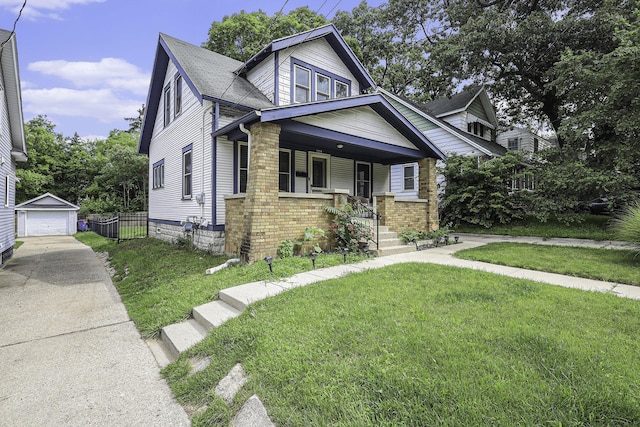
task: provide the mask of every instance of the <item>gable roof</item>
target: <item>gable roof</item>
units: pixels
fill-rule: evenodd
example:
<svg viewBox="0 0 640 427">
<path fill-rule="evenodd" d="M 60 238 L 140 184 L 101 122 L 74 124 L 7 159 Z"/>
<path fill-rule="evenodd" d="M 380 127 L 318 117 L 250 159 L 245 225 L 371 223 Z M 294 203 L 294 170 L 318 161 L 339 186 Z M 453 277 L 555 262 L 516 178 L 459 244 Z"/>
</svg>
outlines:
<svg viewBox="0 0 640 427">
<path fill-rule="evenodd" d="M 15 210 L 79 210 L 79 207 L 65 200 L 50 193 L 46 193 L 42 195 L 27 201 L 15 206 Z"/>
<path fill-rule="evenodd" d="M 502 156 L 506 154 L 507 150 L 502 146 L 494 142 L 488 141 L 464 131 L 439 118 L 433 113 L 424 108 L 424 104 L 420 104 L 399 96 L 393 94 L 379 87 L 378 91 L 384 95 L 402 104 L 427 120 L 468 144 L 479 150 L 486 155 L 495 156 Z"/>
<path fill-rule="evenodd" d="M 333 24 L 328 24 L 323 26 L 290 36 L 275 40 L 270 43 L 262 50 L 244 64 L 237 70 L 239 74 L 244 75 L 261 62 L 272 53 L 289 48 L 294 47 L 308 41 L 324 38 L 331 46 L 352 74 L 356 77 L 362 90 L 376 87 L 375 83 L 359 60 L 344 40 L 336 28 Z"/>
<path fill-rule="evenodd" d="M 290 120 L 301 117 L 366 106 L 370 107 L 381 117 L 390 124 L 415 146 L 420 151 L 395 147 L 399 156 L 409 156 L 422 157 L 416 154 L 421 153 L 437 159 L 446 159 L 445 154 L 399 112 L 380 94 L 371 94 L 300 104 L 294 104 L 252 112 L 214 132 L 211 136 L 232 135 L 238 132 L 239 125 L 246 125 L 258 122 L 278 122 L 283 123 L 283 133 L 290 127 L 295 127 L 300 125 L 291 124 Z M 370 148 L 384 149 L 385 144 L 372 141 L 341 133 L 329 131 L 324 131 L 325 135 L 339 140 L 343 139 L 362 149 L 365 145 Z"/>
<path fill-rule="evenodd" d="M 428 111 L 439 118 L 467 110 L 476 99 L 480 100 L 491 124 L 497 128 L 497 119 L 495 111 L 484 86 L 485 85 L 473 87 L 467 90 L 464 90 L 450 97 L 446 98 L 437 99 L 421 105 L 420 108 Z"/>
<path fill-rule="evenodd" d="M 170 60 L 174 63 L 185 82 L 199 101 L 208 100 L 247 110 L 266 108 L 274 105 L 268 98 L 246 79 L 237 75 L 235 71 L 241 66 L 242 62 L 194 45 L 164 34 L 160 33 L 146 106 L 146 110 L 139 143 L 139 152 L 147 153 L 155 120 L 163 93 L 165 76 Z"/>
<path fill-rule="evenodd" d="M 27 161 L 27 154 L 22 105 L 20 79 L 19 75 L 17 46 L 15 33 L 5 30 L 0 30 L 0 43 L 4 45 L 1 52 L 0 63 L 9 118 L 9 124 L 12 143 L 12 148 L 11 153 L 16 161 Z"/>
</svg>

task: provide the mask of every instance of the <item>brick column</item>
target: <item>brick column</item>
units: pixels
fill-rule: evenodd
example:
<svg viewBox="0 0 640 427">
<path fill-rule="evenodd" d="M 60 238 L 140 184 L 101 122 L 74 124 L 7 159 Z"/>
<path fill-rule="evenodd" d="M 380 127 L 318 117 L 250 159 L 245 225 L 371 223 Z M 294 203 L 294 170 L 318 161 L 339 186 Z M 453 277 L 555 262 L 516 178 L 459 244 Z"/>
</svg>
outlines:
<svg viewBox="0 0 640 427">
<path fill-rule="evenodd" d="M 418 195 L 420 199 L 428 199 L 427 229 L 431 229 L 434 224 L 438 225 L 439 221 L 438 210 L 438 197 L 437 190 L 436 167 L 436 159 L 432 158 L 426 158 L 418 160 L 419 176 Z"/>
<path fill-rule="evenodd" d="M 271 123 L 257 123 L 251 127 L 252 136 L 246 196 L 244 203 L 244 232 L 240 249 L 240 256 L 243 261 L 252 263 L 267 256 L 276 256 L 278 229 L 277 216 L 279 200 L 278 168 L 279 164 L 279 137 L 281 129 L 279 125 Z"/>
<path fill-rule="evenodd" d="M 380 225 L 388 226 L 393 228 L 393 222 L 395 215 L 394 209 L 395 199 L 395 193 L 386 192 L 382 193 L 374 193 L 373 195 L 376 200 L 376 212 L 381 215 Z M 392 230 L 395 231 L 400 231 L 398 230 Z"/>
</svg>

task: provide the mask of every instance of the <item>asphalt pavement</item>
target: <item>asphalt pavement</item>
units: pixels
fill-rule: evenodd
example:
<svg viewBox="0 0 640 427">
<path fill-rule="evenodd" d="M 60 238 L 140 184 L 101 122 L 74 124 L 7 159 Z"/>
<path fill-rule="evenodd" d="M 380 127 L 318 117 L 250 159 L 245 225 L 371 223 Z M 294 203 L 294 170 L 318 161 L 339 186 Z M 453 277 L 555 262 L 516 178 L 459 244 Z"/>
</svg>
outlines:
<svg viewBox="0 0 640 427">
<path fill-rule="evenodd" d="M 70 236 L 23 238 L 24 243 L 0 272 L 0 397 L 0 426 L 190 426 L 189 419 L 183 408 L 176 402 L 166 382 L 161 378 L 159 366 L 128 315 L 102 262 L 91 249 Z"/>
</svg>

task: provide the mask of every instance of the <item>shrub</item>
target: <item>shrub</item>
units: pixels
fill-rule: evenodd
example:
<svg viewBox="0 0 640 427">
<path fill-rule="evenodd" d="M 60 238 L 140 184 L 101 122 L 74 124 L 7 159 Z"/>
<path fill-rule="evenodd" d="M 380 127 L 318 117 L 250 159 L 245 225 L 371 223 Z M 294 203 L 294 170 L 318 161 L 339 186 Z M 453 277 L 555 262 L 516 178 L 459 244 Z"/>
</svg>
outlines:
<svg viewBox="0 0 640 427">
<path fill-rule="evenodd" d="M 295 242 L 295 246 L 298 246 L 300 249 L 300 253 L 303 253 L 304 248 L 305 244 L 309 244 L 312 246 L 313 252 L 319 253 L 323 252 L 322 251 L 318 240 L 325 237 L 325 233 L 323 229 L 312 227 L 306 227 L 302 239 Z"/>
<path fill-rule="evenodd" d="M 618 238 L 632 243 L 636 249 L 636 255 L 640 256 L 640 202 L 635 202 L 627 207 L 627 208 L 620 218 L 616 220 L 614 226 L 617 232 Z"/>
<path fill-rule="evenodd" d="M 329 206 L 324 206 L 325 210 L 334 216 L 333 222 L 329 230 L 332 236 L 336 240 L 337 248 L 347 248 L 351 251 L 355 251 L 359 250 L 359 242 L 368 242 L 373 236 L 371 228 L 366 224 L 362 222 L 360 217 L 358 216 L 361 212 L 355 209 L 351 205 L 347 205 L 342 209 Z"/>
<path fill-rule="evenodd" d="M 279 258 L 285 258 L 292 257 L 294 252 L 294 244 L 292 240 L 283 240 L 285 241 L 281 242 L 280 246 L 277 250 L 277 254 Z"/>
</svg>

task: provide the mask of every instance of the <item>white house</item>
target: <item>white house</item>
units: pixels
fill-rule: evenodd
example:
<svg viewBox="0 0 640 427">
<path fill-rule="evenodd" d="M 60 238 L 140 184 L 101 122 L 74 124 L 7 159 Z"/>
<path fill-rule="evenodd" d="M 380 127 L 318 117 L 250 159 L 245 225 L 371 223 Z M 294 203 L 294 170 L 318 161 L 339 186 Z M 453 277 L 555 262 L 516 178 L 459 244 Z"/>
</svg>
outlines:
<svg viewBox="0 0 640 427">
<path fill-rule="evenodd" d="M 15 244 L 15 228 L 14 217 L 16 173 L 16 162 L 25 162 L 27 158 L 26 142 L 24 130 L 16 37 L 14 33 L 6 30 L 0 30 L 0 42 L 2 46 L 0 60 L 0 256 L 0 265 L 4 264 L 13 254 L 13 248 Z"/>
<path fill-rule="evenodd" d="M 497 143 L 506 148 L 513 151 L 520 150 L 529 154 L 548 149 L 553 147 L 556 145 L 548 139 L 542 137 L 532 132 L 528 129 L 520 127 L 515 127 L 507 131 L 498 134 Z"/>
<path fill-rule="evenodd" d="M 485 158 L 500 157 L 506 153 L 505 148 L 494 142 L 498 124 L 494 108 L 483 85 L 459 93 L 449 98 L 438 99 L 425 104 L 418 104 L 399 97 L 382 89 L 378 89 L 392 104 L 396 108 L 434 144 L 447 155 L 454 154 Z M 391 191 L 404 198 L 418 198 L 417 182 L 419 177 L 417 164 L 413 162 L 391 167 Z M 438 185 L 440 192 L 443 188 L 443 177 L 438 175 Z"/>
<path fill-rule="evenodd" d="M 332 24 L 274 41 L 244 63 L 160 33 L 138 151 L 149 156 L 149 228 L 151 236 L 173 240 L 189 232 L 195 244 L 219 252 L 236 253 L 250 262 L 275 253 L 282 240 L 298 238 L 308 226 L 328 229 L 332 221 L 322 206 L 345 204 L 348 195 L 371 201 L 383 216 L 382 223 L 397 232 L 412 222 L 414 228 L 427 228 L 437 221 L 435 161 L 446 158 L 441 150 L 380 93 L 375 93 L 376 85 Z M 420 203 L 403 203 L 389 193 L 391 176 L 390 165 L 414 162 L 420 165 Z"/>
</svg>

